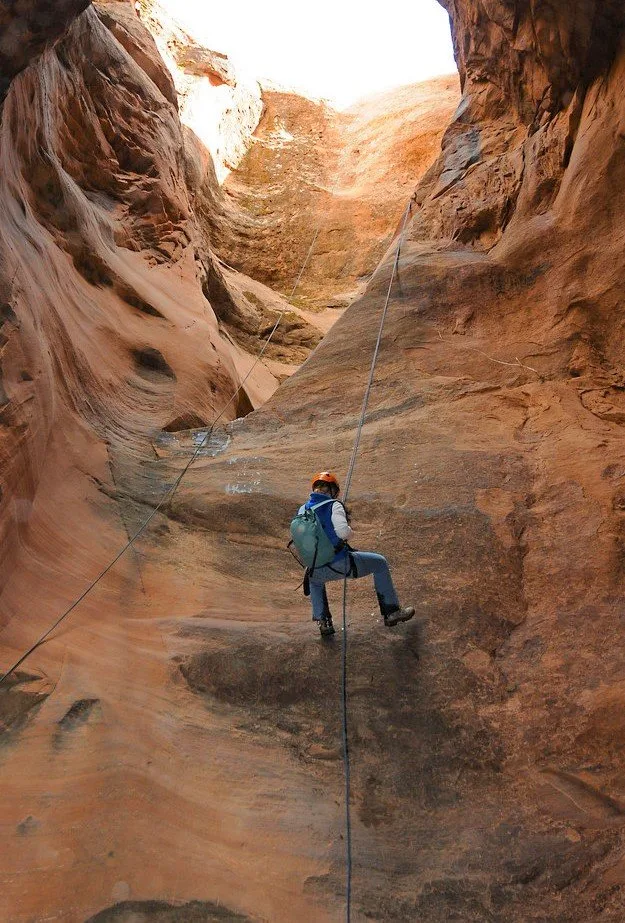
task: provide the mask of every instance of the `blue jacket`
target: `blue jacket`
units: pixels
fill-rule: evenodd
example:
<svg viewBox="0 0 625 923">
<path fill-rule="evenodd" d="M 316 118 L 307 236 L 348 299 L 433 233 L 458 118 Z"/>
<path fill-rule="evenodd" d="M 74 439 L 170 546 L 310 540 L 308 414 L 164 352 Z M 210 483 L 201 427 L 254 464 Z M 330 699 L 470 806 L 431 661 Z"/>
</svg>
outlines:
<svg viewBox="0 0 625 923">
<path fill-rule="evenodd" d="M 324 502 L 329 499 L 327 495 L 320 493 L 312 492 L 308 500 L 304 505 L 308 509 L 316 507 L 319 503 L 325 503 L 316 513 L 327 536 L 335 547 L 342 541 L 337 534 L 332 523 L 332 511 L 335 504 Z M 331 563 L 339 562 L 347 556 L 348 552 L 346 548 L 342 548 L 336 555 Z"/>
</svg>

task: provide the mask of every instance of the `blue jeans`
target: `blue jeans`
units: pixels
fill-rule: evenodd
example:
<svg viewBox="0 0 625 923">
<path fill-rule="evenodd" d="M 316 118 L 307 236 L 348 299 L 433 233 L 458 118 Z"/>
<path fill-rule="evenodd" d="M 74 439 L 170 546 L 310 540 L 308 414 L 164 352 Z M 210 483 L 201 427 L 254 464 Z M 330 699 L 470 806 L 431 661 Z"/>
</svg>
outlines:
<svg viewBox="0 0 625 923">
<path fill-rule="evenodd" d="M 398 598 L 392 580 L 388 564 L 384 556 L 374 553 L 353 551 L 350 555 L 355 564 L 357 578 L 373 575 L 375 589 L 382 614 L 387 614 L 399 608 Z M 325 586 L 326 582 L 337 580 L 343 580 L 346 574 L 351 579 L 354 575 L 350 572 L 350 561 L 348 556 L 342 560 L 315 569 L 310 578 L 310 595 L 313 613 L 313 620 L 318 621 L 330 615 L 329 605 Z"/>
</svg>

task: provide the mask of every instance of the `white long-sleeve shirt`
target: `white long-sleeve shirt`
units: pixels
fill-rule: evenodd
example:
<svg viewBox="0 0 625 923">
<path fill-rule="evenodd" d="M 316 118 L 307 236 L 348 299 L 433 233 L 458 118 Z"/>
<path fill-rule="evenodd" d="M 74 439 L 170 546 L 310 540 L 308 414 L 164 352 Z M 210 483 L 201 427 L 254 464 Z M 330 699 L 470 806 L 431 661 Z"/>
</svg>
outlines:
<svg viewBox="0 0 625 923">
<path fill-rule="evenodd" d="M 336 533 L 340 539 L 347 541 L 352 537 L 353 531 L 348 522 L 347 519 L 344 507 L 340 502 L 335 502 L 332 507 L 331 516 L 332 525 Z"/>
<path fill-rule="evenodd" d="M 331 517 L 332 525 L 338 537 L 347 542 L 353 536 L 354 532 L 347 521 L 345 510 L 342 503 L 335 501 L 332 506 L 331 513 Z M 299 510 L 299 514 L 303 513 L 306 507 L 302 505 Z"/>
</svg>

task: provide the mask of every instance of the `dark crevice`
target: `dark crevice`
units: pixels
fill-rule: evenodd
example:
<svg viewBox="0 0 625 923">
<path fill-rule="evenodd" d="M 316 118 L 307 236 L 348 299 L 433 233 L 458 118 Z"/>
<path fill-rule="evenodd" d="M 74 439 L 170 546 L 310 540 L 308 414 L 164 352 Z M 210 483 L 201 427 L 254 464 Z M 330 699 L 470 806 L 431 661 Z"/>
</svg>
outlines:
<svg viewBox="0 0 625 923">
<path fill-rule="evenodd" d="M 207 426 L 207 421 L 192 411 L 178 416 L 162 427 L 163 431 L 169 433 L 174 433 L 197 429 L 201 429 Z"/>
<path fill-rule="evenodd" d="M 245 923 L 249 918 L 233 911 L 218 903 L 195 900 L 187 903 L 175 904 L 161 900 L 145 900 L 143 901 L 124 901 L 107 908 L 88 918 L 84 923 Z"/>
<path fill-rule="evenodd" d="M 122 285 L 118 285 L 116 288 L 117 293 L 121 299 L 144 314 L 162 319 L 165 319 L 163 314 L 151 304 L 136 293 L 136 291 L 128 286 Z"/>
<path fill-rule="evenodd" d="M 133 350 L 132 354 L 134 359 L 135 365 L 139 373 L 144 377 L 152 379 L 157 378 L 166 378 L 175 380 L 176 378 L 174 371 L 169 365 L 160 351 L 152 347 L 143 347 L 145 348 Z"/>
<path fill-rule="evenodd" d="M 95 706 L 99 703 L 99 699 L 82 699 L 75 701 L 65 715 L 58 722 L 60 728 L 65 731 L 70 730 L 86 722 Z"/>
<path fill-rule="evenodd" d="M 41 682 L 41 676 L 19 671 L 8 676 L 0 688 L 0 741 L 6 733 L 20 730 L 34 711 L 49 695 L 51 691 L 31 690 L 21 687 L 33 682 Z"/>
</svg>

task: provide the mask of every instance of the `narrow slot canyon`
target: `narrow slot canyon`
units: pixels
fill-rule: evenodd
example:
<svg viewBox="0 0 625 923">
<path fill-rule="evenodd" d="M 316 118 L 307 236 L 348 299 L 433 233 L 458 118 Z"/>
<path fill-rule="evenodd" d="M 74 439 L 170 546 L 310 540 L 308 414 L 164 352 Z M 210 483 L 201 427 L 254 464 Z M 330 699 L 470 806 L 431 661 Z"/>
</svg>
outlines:
<svg viewBox="0 0 625 923">
<path fill-rule="evenodd" d="M 300 589 L 301 571 L 286 550 L 289 524 L 318 469 L 348 470 L 382 309 L 390 289 L 389 306 L 350 494 L 356 548 L 387 554 L 401 599 L 417 608 L 413 621 L 385 628 L 369 580 L 349 581 L 348 673 L 354 921 L 620 923 L 625 917 L 625 679 L 623 630 L 625 521 L 624 360 L 625 13 L 619 1 L 438 0 L 449 16 L 458 73 L 379 92 L 344 108 L 240 75 L 228 56 L 190 36 L 158 0 L 71 0 L 0 2 L 0 918 L 14 923 L 202 923 L 206 921 L 335 921 L 345 919 L 344 765 L 341 738 L 341 637 L 320 641 Z M 10 669 L 114 560 L 83 600 L 16 669 Z M 338 626 L 340 586 L 327 590 Z M 410 203 L 395 273 L 399 230 Z"/>
</svg>

